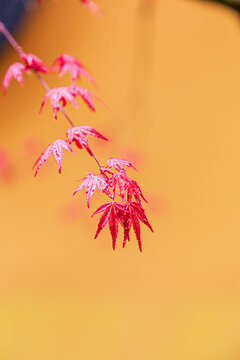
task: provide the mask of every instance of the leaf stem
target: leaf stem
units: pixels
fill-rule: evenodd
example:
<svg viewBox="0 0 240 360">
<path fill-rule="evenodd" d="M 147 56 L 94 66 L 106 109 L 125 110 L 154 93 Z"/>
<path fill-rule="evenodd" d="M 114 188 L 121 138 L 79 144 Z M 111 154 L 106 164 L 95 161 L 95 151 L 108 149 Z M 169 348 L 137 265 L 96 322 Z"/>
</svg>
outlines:
<svg viewBox="0 0 240 360">
<path fill-rule="evenodd" d="M 0 21 L 0 33 L 2 33 L 5 37 L 9 43 L 15 50 L 18 54 L 21 57 L 24 53 L 22 49 L 10 32 L 9 32 L 4 23 Z M 46 91 L 47 92 L 51 90 L 47 83 L 45 81 L 41 76 L 38 71 L 34 70 L 36 69 L 31 69 L 34 74 L 37 78 Z M 59 105 L 59 109 L 65 117 L 71 126 L 71 128 L 75 126 L 71 119 L 70 118 L 61 105 L 62 104 L 57 104 Z M 98 165 L 101 172 L 104 167 L 103 167 L 94 153 L 92 151 L 92 157 L 94 158 Z"/>
</svg>

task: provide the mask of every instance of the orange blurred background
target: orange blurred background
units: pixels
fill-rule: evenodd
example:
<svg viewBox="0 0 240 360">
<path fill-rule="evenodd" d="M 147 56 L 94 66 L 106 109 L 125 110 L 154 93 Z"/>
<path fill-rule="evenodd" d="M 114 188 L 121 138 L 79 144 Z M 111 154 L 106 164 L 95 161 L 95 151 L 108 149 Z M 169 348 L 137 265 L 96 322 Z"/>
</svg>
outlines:
<svg viewBox="0 0 240 360">
<path fill-rule="evenodd" d="M 240 144 L 240 71 L 239 20 L 234 13 L 221 7 L 188 0 L 164 0 L 154 1 L 138 0 L 98 0 L 103 10 L 103 16 L 99 18 L 93 16 L 75 0 L 63 0 L 56 2 L 46 0 L 22 25 L 16 36 L 25 51 L 34 53 L 50 66 L 55 57 L 64 52 L 79 58 L 90 70 L 98 85 L 96 93 L 110 105 L 111 112 L 98 104 L 96 114 L 90 113 L 86 106 L 81 104 L 80 111 L 69 105 L 67 111 L 77 125 L 92 125 L 111 140 L 103 146 L 100 141 L 89 140 L 103 163 L 108 156 L 128 158 L 135 163 L 139 171 L 134 175 L 150 202 L 146 207 L 148 217 L 155 230 L 154 234 L 142 227 L 143 253 L 139 252 L 134 236 L 123 251 L 120 238 L 116 251 L 112 251 L 108 229 L 104 230 L 97 240 L 93 240 L 98 218 L 89 218 L 102 197 L 92 201 L 91 211 L 87 211 L 84 191 L 71 199 L 72 192 L 87 171 L 96 171 L 96 164 L 82 151 L 73 156 L 65 151 L 62 176 L 58 176 L 56 164 L 49 160 L 34 180 L 31 167 L 41 151 L 54 139 L 63 137 L 68 126 L 62 115 L 54 122 L 49 104 L 38 114 L 44 91 L 33 75 L 25 78 L 25 86 L 22 90 L 17 82 L 13 81 L 5 98 L 0 98 L 1 116 L 0 147 L 9 150 L 14 169 L 14 176 L 9 183 L 0 185 L 0 295 L 0 360 L 73 360 L 77 359 L 92 360 L 150 359 L 179 360 L 240 360 L 240 263 Z M 9 45 L 1 56 L 1 78 L 10 63 L 19 60 Z M 61 78 L 51 75 L 46 78 L 51 87 L 71 84 L 68 75 Z M 94 92 L 84 79 L 81 84 Z"/>
</svg>

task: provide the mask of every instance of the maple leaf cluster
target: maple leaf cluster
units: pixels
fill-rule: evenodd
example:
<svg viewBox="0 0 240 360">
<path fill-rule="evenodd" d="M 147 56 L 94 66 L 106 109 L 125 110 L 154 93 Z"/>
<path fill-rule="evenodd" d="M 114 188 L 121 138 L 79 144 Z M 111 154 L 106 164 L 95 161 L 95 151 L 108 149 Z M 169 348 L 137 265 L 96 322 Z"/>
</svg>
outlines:
<svg viewBox="0 0 240 360">
<path fill-rule="evenodd" d="M 119 223 L 123 228 L 124 232 L 123 245 L 124 248 L 127 240 L 130 241 L 130 230 L 133 228 L 139 247 L 140 251 L 142 251 L 140 224 L 139 220 L 153 231 L 142 206 L 142 200 L 146 201 L 140 188 L 137 182 L 128 177 L 124 167 L 130 167 L 136 170 L 130 161 L 112 158 L 108 158 L 106 167 L 101 167 L 99 174 L 88 173 L 74 191 L 73 196 L 85 187 L 86 191 L 87 206 L 90 207 L 90 199 L 98 189 L 112 200 L 103 204 L 96 210 L 92 216 L 103 212 L 100 218 L 95 239 L 108 222 L 112 240 L 112 247 L 115 249 Z M 58 139 L 51 143 L 42 153 L 33 167 L 37 166 L 35 177 L 40 168 L 52 154 L 58 166 L 59 173 L 61 173 L 63 154 L 63 149 L 75 154 L 70 145 L 74 142 L 78 149 L 82 149 L 84 147 L 91 156 L 93 155 L 92 151 L 89 147 L 86 135 L 92 135 L 103 140 L 108 140 L 94 128 L 87 126 L 70 127 L 67 131 L 67 140 Z M 116 201 L 116 197 L 119 197 L 121 202 Z"/>
<path fill-rule="evenodd" d="M 65 107 L 68 101 L 77 108 L 78 108 L 75 98 L 79 95 L 92 111 L 96 111 L 93 102 L 93 97 L 101 101 L 98 97 L 87 90 L 75 84 L 75 81 L 83 74 L 93 83 L 92 77 L 87 72 L 79 61 L 73 57 L 66 54 L 63 54 L 55 59 L 54 64 L 59 63 L 59 66 L 47 67 L 36 55 L 28 53 L 21 53 L 21 58 L 25 65 L 18 62 L 13 63 L 7 70 L 1 83 L 3 87 L 5 95 L 12 79 L 15 78 L 23 87 L 23 73 L 29 73 L 30 69 L 36 72 L 47 73 L 56 70 L 59 72 L 59 76 L 61 76 L 68 71 L 72 80 L 72 84 L 68 87 L 57 87 L 49 90 L 44 97 L 40 109 L 40 113 L 47 100 L 50 99 L 51 104 L 53 111 L 53 119 L 57 121 L 57 113 L 60 109 L 61 106 Z"/>
<path fill-rule="evenodd" d="M 128 177 L 124 168 L 125 167 L 131 167 L 135 169 L 133 165 L 129 161 L 111 158 L 107 160 L 107 167 L 101 169 L 101 173 L 96 175 L 90 173 L 84 178 L 83 178 L 73 194 L 74 195 L 82 189 L 86 188 L 87 205 L 89 208 L 90 199 L 98 189 L 112 200 L 101 205 L 91 216 L 102 213 L 99 221 L 95 239 L 106 225 L 108 223 L 112 239 L 112 246 L 115 250 L 119 224 L 123 227 L 124 232 L 123 243 L 124 248 L 127 240 L 130 241 L 130 230 L 133 228 L 138 244 L 140 251 L 142 251 L 141 236 L 140 224 L 139 220 L 144 224 L 153 232 L 141 203 L 142 200 L 146 201 L 137 182 Z M 117 195 L 120 199 L 121 203 L 116 200 Z M 114 174 L 111 170 L 113 166 L 115 170 Z"/>
<path fill-rule="evenodd" d="M 91 216 L 101 214 L 95 236 L 96 239 L 99 234 L 108 223 L 112 241 L 112 246 L 115 250 L 118 233 L 119 225 L 123 228 L 123 240 L 122 244 L 124 248 L 128 239 L 130 242 L 130 232 L 132 228 L 137 240 L 140 251 L 142 251 L 140 221 L 152 231 L 153 231 L 142 206 L 142 201 L 146 201 L 138 184 L 127 175 L 125 168 L 131 168 L 136 170 L 130 161 L 113 158 L 108 158 L 106 166 L 102 166 L 88 143 L 88 136 L 90 135 L 101 140 L 109 140 L 93 127 L 89 126 L 75 126 L 63 109 L 68 102 L 78 108 L 76 99 L 79 95 L 92 112 L 96 110 L 93 101 L 94 98 L 101 101 L 98 97 L 87 90 L 77 85 L 76 81 L 83 76 L 92 84 L 96 84 L 81 62 L 77 59 L 67 54 L 62 54 L 55 59 L 50 67 L 44 64 L 42 60 L 35 55 L 30 53 L 24 53 L 1 22 L 0 30 L 11 43 L 16 43 L 16 49 L 23 63 L 16 62 L 9 66 L 1 82 L 5 95 L 12 79 L 15 78 L 23 87 L 23 74 L 34 73 L 45 89 L 46 93 L 42 101 L 40 108 L 40 113 L 49 98 L 53 111 L 53 117 L 56 121 L 59 110 L 65 116 L 71 126 L 67 129 L 65 139 L 57 139 L 50 143 L 47 147 L 40 155 L 34 165 L 36 176 L 43 165 L 52 154 L 57 164 L 59 174 L 61 174 L 63 158 L 63 149 L 75 155 L 73 144 L 78 151 L 83 149 L 96 161 L 100 171 L 98 174 L 89 173 L 82 180 L 74 192 L 73 196 L 82 189 L 86 189 L 87 206 L 90 207 L 90 200 L 98 188 L 110 200 L 100 206 Z M 71 80 L 71 85 L 67 87 L 62 86 L 50 89 L 40 74 L 46 74 L 53 71 L 57 71 L 60 77 L 69 72 Z M 93 2 L 90 0 L 83 1 L 83 3 L 90 6 Z"/>
</svg>

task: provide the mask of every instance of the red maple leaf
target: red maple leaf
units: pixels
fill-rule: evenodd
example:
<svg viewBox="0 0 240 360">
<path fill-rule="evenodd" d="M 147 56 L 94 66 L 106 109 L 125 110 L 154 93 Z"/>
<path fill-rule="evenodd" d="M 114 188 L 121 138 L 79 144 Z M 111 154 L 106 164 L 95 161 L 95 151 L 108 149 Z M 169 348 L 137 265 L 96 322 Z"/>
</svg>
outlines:
<svg viewBox="0 0 240 360">
<path fill-rule="evenodd" d="M 149 227 L 149 228 L 153 233 L 153 230 L 145 214 L 144 210 L 139 203 L 131 201 L 124 205 L 125 206 L 125 210 L 126 211 L 121 214 L 120 222 L 124 229 L 124 234 L 123 247 L 125 247 L 126 241 L 127 240 L 131 241 L 130 240 L 130 236 L 129 235 L 131 227 L 132 226 L 135 233 L 136 239 L 137 239 L 140 251 L 142 252 L 141 237 L 141 233 L 139 220 Z"/>
<path fill-rule="evenodd" d="M 123 205 L 119 203 L 115 202 L 111 201 L 113 202 L 109 202 L 102 205 L 94 212 L 92 216 L 93 216 L 99 213 L 103 212 L 99 220 L 97 231 L 95 236 L 95 240 L 108 221 L 109 225 L 109 229 L 111 234 L 112 240 L 112 246 L 114 251 L 115 249 L 116 242 L 118 231 L 118 223 L 123 215 L 125 209 Z"/>
<path fill-rule="evenodd" d="M 80 126 L 76 127 L 68 128 L 67 133 L 67 137 L 70 144 L 74 141 L 77 147 L 80 149 L 84 146 L 90 155 L 92 156 L 92 152 L 88 145 L 88 142 L 86 136 L 88 134 L 104 140 L 108 140 L 108 139 L 98 132 L 98 131 L 91 127 L 87 126 Z"/>
<path fill-rule="evenodd" d="M 91 174 L 93 173 L 88 173 L 88 176 L 85 177 L 81 180 L 82 182 L 75 190 L 73 194 L 74 195 L 81 190 L 86 187 L 87 206 L 89 207 L 90 198 L 91 198 L 97 189 L 97 188 L 101 191 L 111 197 L 110 193 L 108 189 L 109 185 L 107 178 L 106 176 L 106 178 L 99 174 L 97 175 Z"/>
<path fill-rule="evenodd" d="M 117 170 L 124 170 L 124 167 L 132 167 L 135 171 L 136 169 L 129 161 L 120 159 L 113 158 L 109 158 L 107 161 L 107 164 L 110 169 L 113 167 Z"/>
<path fill-rule="evenodd" d="M 130 201 L 132 200 L 132 196 L 134 196 L 137 202 L 141 204 L 141 197 L 146 203 L 147 201 L 144 196 L 141 189 L 137 183 L 137 182 L 131 179 L 130 180 L 129 184 L 128 182 L 127 191 L 128 192 L 127 195 L 128 201 Z"/>
<path fill-rule="evenodd" d="M 141 203 L 141 198 L 146 202 L 147 202 L 137 182 L 129 178 L 126 173 L 123 169 L 116 172 L 118 173 L 113 174 L 109 180 L 110 186 L 112 187 L 114 195 L 116 194 L 116 190 L 118 187 L 120 194 L 119 194 L 124 200 L 125 196 L 125 192 L 127 189 L 127 197 L 128 201 L 131 201 L 133 196 L 134 196 L 137 202 Z"/>
<path fill-rule="evenodd" d="M 24 72 L 28 72 L 26 66 L 18 62 L 16 62 L 11 65 L 8 68 L 5 74 L 1 83 L 3 87 L 5 96 L 7 89 L 9 86 L 12 79 L 13 78 L 14 78 L 19 82 L 21 86 L 23 86 L 23 82 L 22 73 Z"/>
<path fill-rule="evenodd" d="M 60 139 L 58 139 L 53 142 L 44 150 L 35 163 L 33 167 L 37 166 L 37 168 L 34 176 L 36 176 L 40 168 L 46 161 L 50 156 L 52 153 L 53 155 L 55 160 L 56 160 L 58 167 L 59 174 L 61 173 L 62 161 L 63 157 L 63 153 L 62 148 L 71 152 L 75 155 L 75 154 L 68 143 L 64 140 Z"/>
<path fill-rule="evenodd" d="M 101 15 L 101 10 L 100 8 L 94 1 L 90 0 L 80 0 L 82 4 L 86 6 L 94 15 Z"/>
<path fill-rule="evenodd" d="M 125 192 L 131 180 L 126 174 L 124 170 L 120 170 L 115 174 L 113 174 L 109 180 L 110 186 L 111 186 L 113 190 L 113 194 L 115 195 L 117 187 L 118 187 L 120 194 L 120 195 L 123 199 L 125 196 Z"/>
<path fill-rule="evenodd" d="M 46 73 L 50 70 L 48 68 L 36 55 L 29 53 L 24 53 L 22 54 L 21 55 L 21 59 L 26 63 L 27 67 L 27 68 L 35 70 L 39 72 Z"/>
<path fill-rule="evenodd" d="M 68 87 L 59 87 L 51 89 L 47 92 L 43 100 L 40 108 L 40 112 L 41 112 L 48 98 L 50 98 L 50 100 L 53 110 L 53 114 L 54 120 L 57 120 L 57 111 L 59 110 L 60 102 L 63 107 L 67 104 L 67 100 L 73 104 L 77 109 L 79 107 L 78 106 L 76 102 L 72 93 Z"/>
<path fill-rule="evenodd" d="M 122 226 L 124 230 L 123 248 L 125 247 L 127 239 L 129 241 L 130 241 L 130 237 L 129 235 L 132 223 L 131 221 L 131 217 L 129 216 L 129 212 L 126 211 L 122 213 L 119 219 L 119 221 Z"/>
<path fill-rule="evenodd" d="M 59 72 L 59 77 L 63 76 L 66 72 L 69 72 L 72 81 L 76 81 L 81 75 L 88 79 L 95 87 L 95 84 L 92 78 L 88 72 L 85 69 L 82 63 L 78 60 L 72 56 L 66 54 L 62 54 L 54 60 L 53 65 L 57 65 L 57 68 Z"/>
</svg>

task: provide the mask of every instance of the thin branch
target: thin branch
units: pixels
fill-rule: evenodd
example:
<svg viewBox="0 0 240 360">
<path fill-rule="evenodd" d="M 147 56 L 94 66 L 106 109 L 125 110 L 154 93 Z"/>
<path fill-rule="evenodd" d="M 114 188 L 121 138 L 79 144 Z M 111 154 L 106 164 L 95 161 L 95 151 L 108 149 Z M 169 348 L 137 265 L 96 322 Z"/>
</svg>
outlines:
<svg viewBox="0 0 240 360">
<path fill-rule="evenodd" d="M 23 53 L 23 51 L 22 49 L 12 35 L 1 21 L 0 22 L 0 31 L 5 37 L 12 47 L 16 50 L 20 57 Z"/>
<path fill-rule="evenodd" d="M 10 44 L 15 50 L 19 55 L 21 57 L 24 53 L 22 49 L 15 39 L 2 22 L 0 20 L 0 31 L 5 37 Z M 34 70 L 36 69 L 31 69 L 34 74 L 37 78 L 46 91 L 47 93 L 51 90 L 47 83 L 45 81 L 41 76 L 38 71 Z M 59 109 L 65 117 L 71 126 L 72 127 L 76 126 L 74 124 L 68 115 L 63 108 L 59 102 L 58 107 Z M 98 165 L 101 172 L 102 172 L 104 168 L 99 161 L 94 153 L 92 151 L 92 157 L 94 158 Z"/>
</svg>

